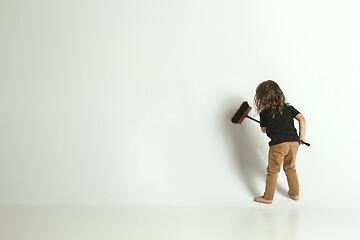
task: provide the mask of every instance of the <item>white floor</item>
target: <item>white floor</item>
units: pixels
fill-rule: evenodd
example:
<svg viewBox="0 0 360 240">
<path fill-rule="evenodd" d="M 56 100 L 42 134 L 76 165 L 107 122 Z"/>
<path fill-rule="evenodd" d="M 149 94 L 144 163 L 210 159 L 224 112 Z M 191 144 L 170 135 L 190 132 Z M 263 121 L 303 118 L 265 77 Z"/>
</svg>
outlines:
<svg viewBox="0 0 360 240">
<path fill-rule="evenodd" d="M 99 239 L 104 240 L 176 240 L 180 239 L 185 240 L 195 239 L 200 240 L 265 239 L 284 239 L 288 240 L 297 239 L 324 239 L 328 240 L 335 239 L 360 239 L 360 210 L 312 209 L 284 209 L 267 207 L 255 204 L 254 208 L 192 208 L 188 207 L 176 208 L 172 207 L 134 208 L 106 207 L 28 207 L 22 206 L 0 207 L 0 240 L 78 240 L 82 239 L 87 240 Z"/>
</svg>

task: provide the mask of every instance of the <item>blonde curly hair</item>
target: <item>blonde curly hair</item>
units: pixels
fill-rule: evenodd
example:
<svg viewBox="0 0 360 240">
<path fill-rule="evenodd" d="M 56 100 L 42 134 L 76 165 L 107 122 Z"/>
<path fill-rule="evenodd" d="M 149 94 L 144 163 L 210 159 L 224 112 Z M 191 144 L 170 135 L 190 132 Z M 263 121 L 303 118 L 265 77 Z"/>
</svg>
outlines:
<svg viewBox="0 0 360 240">
<path fill-rule="evenodd" d="M 285 101 L 285 97 L 282 91 L 279 86 L 275 81 L 271 80 L 267 80 L 259 84 L 256 90 L 256 93 L 254 99 L 254 103 L 256 107 L 256 112 L 259 113 L 263 110 L 270 108 L 272 113 L 272 116 L 274 119 L 275 115 L 275 110 L 278 110 L 282 116 L 282 110 L 284 106 L 285 105 L 289 105 L 289 103 Z"/>
</svg>

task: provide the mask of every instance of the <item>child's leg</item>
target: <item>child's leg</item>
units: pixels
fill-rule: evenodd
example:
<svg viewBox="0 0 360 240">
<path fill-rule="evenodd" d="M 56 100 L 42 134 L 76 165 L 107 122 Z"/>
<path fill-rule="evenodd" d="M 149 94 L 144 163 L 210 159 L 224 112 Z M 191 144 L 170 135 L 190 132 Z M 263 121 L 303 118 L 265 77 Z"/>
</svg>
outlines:
<svg viewBox="0 0 360 240">
<path fill-rule="evenodd" d="M 289 153 L 285 156 L 283 168 L 286 174 L 289 187 L 289 194 L 294 200 L 298 200 L 299 192 L 299 184 L 297 175 L 295 167 L 295 163 L 297 152 L 299 147 L 299 143 L 297 142 L 291 142 L 290 144 L 290 148 Z"/>
<path fill-rule="evenodd" d="M 268 162 L 267 172 L 266 187 L 265 192 L 263 196 L 264 199 L 268 200 L 272 200 L 274 196 L 277 180 L 278 174 L 280 171 L 281 166 L 285 156 L 287 153 L 289 149 L 289 143 L 287 142 L 283 142 L 285 143 L 278 144 L 270 147 L 269 151 Z"/>
</svg>

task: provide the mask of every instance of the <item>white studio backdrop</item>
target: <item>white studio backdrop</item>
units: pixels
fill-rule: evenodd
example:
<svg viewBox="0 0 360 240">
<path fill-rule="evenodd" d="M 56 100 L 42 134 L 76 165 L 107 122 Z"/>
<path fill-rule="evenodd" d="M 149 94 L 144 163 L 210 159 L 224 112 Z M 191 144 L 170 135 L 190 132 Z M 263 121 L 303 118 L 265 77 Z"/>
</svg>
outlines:
<svg viewBox="0 0 360 240">
<path fill-rule="evenodd" d="M 70 204 L 75 205 L 218 206 L 250 206 L 254 196 L 264 193 L 269 138 L 260 132 L 259 124 L 247 119 L 240 125 L 231 124 L 230 119 L 243 101 L 248 101 L 252 107 L 256 86 L 264 80 L 272 79 L 278 82 L 288 101 L 304 115 L 307 121 L 307 140 L 312 147 L 301 146 L 298 155 L 297 166 L 301 188 L 302 205 L 312 207 L 355 207 L 360 197 L 358 189 L 360 183 L 359 135 L 357 124 L 359 113 L 357 108 L 359 83 L 359 2 L 354 0 L 330 1 L 321 0 L 289 1 L 244 0 L 212 1 L 198 0 L 184 1 L 146 0 L 118 1 L 95 1 L 1 0 L 0 6 L 0 205 Z M 277 196 L 288 189 L 283 171 L 279 175 Z M 252 109 L 251 116 L 258 117 Z"/>
</svg>

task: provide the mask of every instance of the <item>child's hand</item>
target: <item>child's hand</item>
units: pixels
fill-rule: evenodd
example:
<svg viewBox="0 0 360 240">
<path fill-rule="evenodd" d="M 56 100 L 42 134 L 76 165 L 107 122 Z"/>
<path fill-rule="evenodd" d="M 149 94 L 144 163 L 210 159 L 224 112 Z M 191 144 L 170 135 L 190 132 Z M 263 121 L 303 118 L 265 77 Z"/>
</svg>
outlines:
<svg viewBox="0 0 360 240">
<path fill-rule="evenodd" d="M 300 141 L 306 142 L 305 139 L 305 137 L 303 136 L 298 137 L 300 138 Z M 300 144 L 304 145 L 303 144 L 305 143 L 300 142 Z"/>
</svg>

